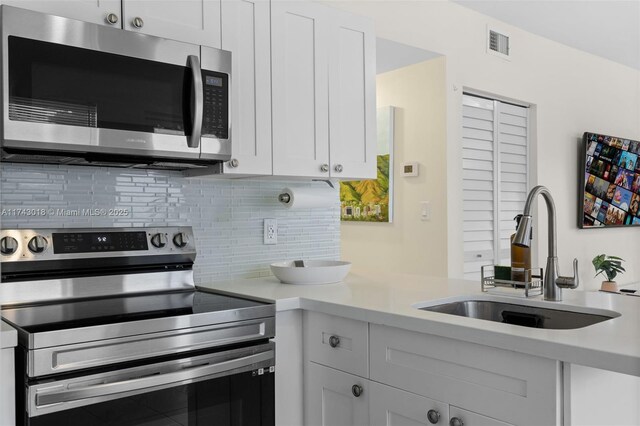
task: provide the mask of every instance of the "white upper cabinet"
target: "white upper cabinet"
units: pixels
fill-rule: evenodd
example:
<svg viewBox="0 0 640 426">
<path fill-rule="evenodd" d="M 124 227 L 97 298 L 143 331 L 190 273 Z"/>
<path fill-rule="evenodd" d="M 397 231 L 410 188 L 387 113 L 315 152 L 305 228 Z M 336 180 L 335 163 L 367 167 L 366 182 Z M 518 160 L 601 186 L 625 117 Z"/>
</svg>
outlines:
<svg viewBox="0 0 640 426">
<path fill-rule="evenodd" d="M 283 176 L 329 177 L 329 132 L 328 87 L 329 15 L 327 7 L 314 3 L 302 1 L 289 2 L 283 1 L 273 1 L 271 7 L 272 29 L 272 92 L 273 136 L 273 174 Z"/>
<path fill-rule="evenodd" d="M 376 174 L 375 58 L 375 39 L 372 21 L 322 5 L 305 1 L 289 2 L 273 1 L 272 6 L 272 33 L 273 137 L 274 175 L 288 176 L 350 178 L 374 178 Z"/>
<path fill-rule="evenodd" d="M 111 25 L 117 28 L 122 28 L 121 4 L 121 0 L 2 0 L 0 3 L 14 6 L 45 13 L 98 24 Z M 109 16 L 110 22 L 107 19 Z"/>
<path fill-rule="evenodd" d="M 220 0 L 122 0 L 123 24 L 123 29 L 175 40 L 218 48 L 221 46 L 221 5 Z"/>
<path fill-rule="evenodd" d="M 330 146 L 331 176 L 339 179 L 360 178 L 375 178 L 377 168 L 376 135 L 375 42 L 373 23 L 368 19 L 344 13 L 336 10 L 331 13 L 331 42 L 329 62 L 330 67 L 329 76 Z"/>
<path fill-rule="evenodd" d="M 268 0 L 222 0 L 222 48 L 232 52 L 231 109 L 232 131 L 232 160 L 224 164 L 224 174 L 235 175 L 272 175 L 271 113 L 270 30 L 270 4 Z"/>
</svg>

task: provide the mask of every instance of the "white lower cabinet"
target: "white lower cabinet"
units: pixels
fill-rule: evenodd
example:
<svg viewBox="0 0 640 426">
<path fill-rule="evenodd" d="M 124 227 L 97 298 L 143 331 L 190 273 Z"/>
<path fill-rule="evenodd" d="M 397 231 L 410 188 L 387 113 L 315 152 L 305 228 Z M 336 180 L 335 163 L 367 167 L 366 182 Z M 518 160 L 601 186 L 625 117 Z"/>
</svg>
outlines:
<svg viewBox="0 0 640 426">
<path fill-rule="evenodd" d="M 514 426 L 511 424 L 507 423 L 485 416 L 462 409 L 454 406 L 450 406 L 449 411 L 450 418 L 449 423 L 450 426 Z"/>
<path fill-rule="evenodd" d="M 562 425 L 561 366 L 557 361 L 478 344 L 318 313 L 306 312 L 303 316 L 304 352 L 304 409 L 306 426 L 341 426 L 358 425 L 391 426 L 438 425 L 462 426 Z"/>
<path fill-rule="evenodd" d="M 1 349 L 0 360 L 0 425 L 5 426 L 10 426 L 15 424 L 15 404 L 14 359 L 14 347 Z"/>
<path fill-rule="evenodd" d="M 307 374 L 305 386 L 305 425 L 310 426 L 367 426 L 371 424 L 369 418 L 369 381 L 360 377 L 314 363 L 307 362 Z"/>
<path fill-rule="evenodd" d="M 382 426 L 407 426 L 430 425 L 447 425 L 449 421 L 449 408 L 448 404 L 437 401 L 420 396 L 395 388 L 371 381 L 369 394 L 370 414 L 371 425 Z"/>
</svg>

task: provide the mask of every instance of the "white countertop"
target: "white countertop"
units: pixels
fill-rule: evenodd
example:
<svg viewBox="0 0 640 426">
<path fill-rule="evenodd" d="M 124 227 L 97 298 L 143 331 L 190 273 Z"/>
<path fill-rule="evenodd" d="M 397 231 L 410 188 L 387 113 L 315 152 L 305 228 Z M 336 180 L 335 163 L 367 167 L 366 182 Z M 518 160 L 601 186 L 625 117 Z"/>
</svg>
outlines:
<svg viewBox="0 0 640 426">
<path fill-rule="evenodd" d="M 537 329 L 425 311 L 411 307 L 415 303 L 466 296 L 496 297 L 481 292 L 479 282 L 380 272 L 375 273 L 352 271 L 343 283 L 313 286 L 282 285 L 275 277 L 218 282 L 199 286 L 228 294 L 275 302 L 277 311 L 303 309 L 452 338 L 622 373 L 640 376 L 640 298 L 597 292 L 587 292 L 576 290 L 563 290 L 563 302 L 543 302 L 540 296 L 528 299 L 509 298 L 516 303 L 544 304 L 546 308 L 572 305 L 578 311 L 583 307 L 616 311 L 622 316 L 579 329 L 565 330 Z"/>
<path fill-rule="evenodd" d="M 17 331 L 13 328 L 3 321 L 0 321 L 0 348 L 4 349 L 14 347 L 17 345 Z"/>
</svg>

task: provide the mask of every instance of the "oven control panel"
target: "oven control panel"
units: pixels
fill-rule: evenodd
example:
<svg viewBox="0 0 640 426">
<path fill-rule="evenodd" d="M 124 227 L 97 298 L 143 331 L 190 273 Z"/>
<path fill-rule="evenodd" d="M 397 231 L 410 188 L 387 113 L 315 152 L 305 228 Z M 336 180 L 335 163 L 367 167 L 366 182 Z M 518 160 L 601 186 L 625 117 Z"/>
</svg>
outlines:
<svg viewBox="0 0 640 426">
<path fill-rule="evenodd" d="M 52 233 L 54 253 L 81 253 L 94 252 L 117 251 L 127 251 L 148 250 L 148 245 L 146 232 L 141 231 L 137 232 L 78 232 Z"/>
<path fill-rule="evenodd" d="M 39 260 L 64 258 L 85 257 L 138 256 L 177 253 L 195 252 L 194 238 L 191 227 L 157 227 L 153 228 L 92 228 L 44 229 L 12 229 L 0 230 L 0 260 L 4 262 L 16 260 Z"/>
</svg>

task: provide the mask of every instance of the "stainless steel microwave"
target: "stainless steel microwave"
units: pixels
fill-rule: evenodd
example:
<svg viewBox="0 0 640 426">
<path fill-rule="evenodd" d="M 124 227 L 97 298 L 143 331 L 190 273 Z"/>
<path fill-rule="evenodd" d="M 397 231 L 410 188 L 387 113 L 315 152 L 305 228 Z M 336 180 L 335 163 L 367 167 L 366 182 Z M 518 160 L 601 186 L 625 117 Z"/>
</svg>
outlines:
<svg viewBox="0 0 640 426">
<path fill-rule="evenodd" d="M 170 40 L 3 5 L 1 9 L 2 37 L 2 161 L 123 166 L 180 169 L 206 166 L 228 160 L 231 154 L 230 97 L 231 71 L 231 53 L 218 49 Z"/>
</svg>

